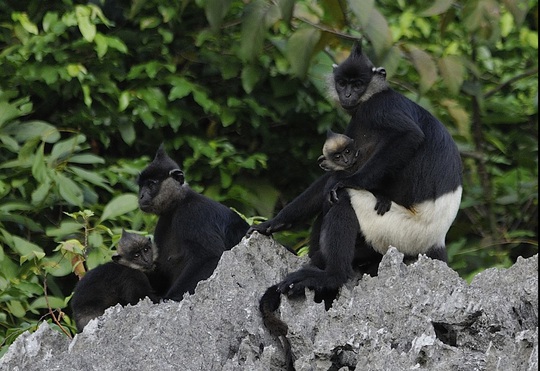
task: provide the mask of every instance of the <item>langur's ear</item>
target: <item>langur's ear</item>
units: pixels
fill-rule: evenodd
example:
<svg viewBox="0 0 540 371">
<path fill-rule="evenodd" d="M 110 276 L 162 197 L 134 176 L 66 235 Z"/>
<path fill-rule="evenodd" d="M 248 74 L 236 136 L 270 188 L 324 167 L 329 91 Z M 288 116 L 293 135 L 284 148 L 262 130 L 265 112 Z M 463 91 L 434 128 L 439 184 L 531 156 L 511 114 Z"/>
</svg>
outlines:
<svg viewBox="0 0 540 371">
<path fill-rule="evenodd" d="M 174 169 L 169 172 L 169 176 L 177 181 L 181 184 L 183 184 L 185 179 L 183 171 L 179 169 Z"/>
<path fill-rule="evenodd" d="M 373 67 L 372 70 L 373 73 L 376 74 L 380 75 L 384 77 L 386 76 L 386 71 L 384 67 Z"/>
</svg>

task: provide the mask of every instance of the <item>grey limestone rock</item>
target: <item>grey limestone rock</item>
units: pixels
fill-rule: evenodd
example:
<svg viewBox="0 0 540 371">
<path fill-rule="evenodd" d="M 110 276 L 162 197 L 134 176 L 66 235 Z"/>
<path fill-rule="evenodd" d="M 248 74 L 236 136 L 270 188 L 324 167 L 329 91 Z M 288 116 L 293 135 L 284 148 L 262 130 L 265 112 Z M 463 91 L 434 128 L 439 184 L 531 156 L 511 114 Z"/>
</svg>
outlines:
<svg viewBox="0 0 540 371">
<path fill-rule="evenodd" d="M 307 290 L 305 298 L 284 299 L 277 313 L 289 326 L 289 337 L 295 357 L 296 370 L 497 370 L 538 370 L 538 256 L 520 260 L 509 269 L 489 269 L 479 274 L 469 285 L 444 263 L 421 256 L 416 262 L 405 265 L 402 254 L 392 247 L 382 260 L 377 277 L 359 276 L 344 287 L 330 311 L 324 311 L 324 305 L 313 302 L 313 294 Z M 280 344 L 264 327 L 258 311 L 258 301 L 265 289 L 305 263 L 308 259 L 294 256 L 270 238 L 255 233 L 230 251 L 225 252 L 214 274 L 207 280 L 200 283 L 193 295 L 185 295 L 183 301 L 153 304 L 147 298 L 134 306 L 109 308 L 104 315 L 90 322 L 82 333 L 78 334 L 71 340 L 43 323 L 35 333 L 23 333 L 10 347 L 0 361 L 0 370 L 161 370 L 283 370 L 284 356 Z"/>
</svg>

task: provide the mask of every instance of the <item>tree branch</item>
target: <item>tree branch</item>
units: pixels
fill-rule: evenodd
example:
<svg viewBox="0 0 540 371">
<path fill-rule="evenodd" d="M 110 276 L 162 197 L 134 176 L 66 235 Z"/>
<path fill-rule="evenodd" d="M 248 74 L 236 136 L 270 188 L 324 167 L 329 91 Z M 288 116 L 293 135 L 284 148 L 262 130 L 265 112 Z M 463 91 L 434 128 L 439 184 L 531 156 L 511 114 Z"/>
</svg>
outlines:
<svg viewBox="0 0 540 371">
<path fill-rule="evenodd" d="M 488 98 L 492 96 L 501 90 L 519 80 L 533 75 L 538 73 L 538 67 L 534 68 L 532 68 L 518 75 L 499 85 L 484 95 L 484 98 Z"/>
</svg>

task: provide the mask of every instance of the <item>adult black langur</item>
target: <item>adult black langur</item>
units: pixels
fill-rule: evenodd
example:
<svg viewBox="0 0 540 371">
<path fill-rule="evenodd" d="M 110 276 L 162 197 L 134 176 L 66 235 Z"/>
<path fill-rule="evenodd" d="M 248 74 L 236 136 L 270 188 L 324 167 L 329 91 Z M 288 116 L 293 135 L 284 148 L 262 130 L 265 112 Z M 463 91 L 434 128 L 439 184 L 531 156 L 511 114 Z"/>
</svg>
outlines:
<svg viewBox="0 0 540 371">
<path fill-rule="evenodd" d="M 134 305 L 145 297 L 149 297 L 154 303 L 158 303 L 160 299 L 155 293 L 145 273 L 149 273 L 153 270 L 157 252 L 155 246 L 149 238 L 139 234 L 127 232 L 123 230 L 122 235 L 118 243 L 116 254 L 112 256 L 112 261 L 98 266 L 88 271 L 76 285 L 71 302 L 71 307 L 78 332 L 82 332 L 89 321 L 103 314 L 106 309 L 117 304 L 124 306 L 128 304 Z"/>
<path fill-rule="evenodd" d="M 229 208 L 194 191 L 185 183 L 184 174 L 176 162 L 169 157 L 161 144 L 154 159 L 141 173 L 138 180 L 139 190 L 139 207 L 144 212 L 155 214 L 159 216 L 154 235 L 159 254 L 156 264 L 155 276 L 150 280 L 164 299 L 180 301 L 185 293 L 193 293 L 198 282 L 210 277 L 216 267 L 223 252 L 238 244 L 250 226 L 238 214 Z"/>
<path fill-rule="evenodd" d="M 339 289 L 352 275 L 354 266 L 363 263 L 367 256 L 380 260 L 390 246 L 394 246 L 407 256 L 413 257 L 423 253 L 432 258 L 447 261 L 445 237 L 458 211 L 461 198 L 462 166 L 459 152 L 455 143 L 443 124 L 425 109 L 389 87 L 384 75 L 362 52 L 361 47 L 357 42 L 348 58 L 333 70 L 335 89 L 342 107 L 353 115 L 345 132 L 362 150 L 358 158 L 359 168 L 352 174 L 335 180 L 330 173 L 319 178 L 300 195 L 280 211 L 273 219 L 251 227 L 249 233 L 256 231 L 267 235 L 290 228 L 299 222 L 320 215 L 313 227 L 310 250 L 310 264 L 288 275 L 277 287 L 278 292 L 293 295 L 302 294 L 306 287 L 319 291 Z M 376 199 L 375 193 L 392 200 L 391 209 L 380 217 L 375 209 Z M 331 207 L 323 207 L 325 202 L 331 202 Z"/>
</svg>

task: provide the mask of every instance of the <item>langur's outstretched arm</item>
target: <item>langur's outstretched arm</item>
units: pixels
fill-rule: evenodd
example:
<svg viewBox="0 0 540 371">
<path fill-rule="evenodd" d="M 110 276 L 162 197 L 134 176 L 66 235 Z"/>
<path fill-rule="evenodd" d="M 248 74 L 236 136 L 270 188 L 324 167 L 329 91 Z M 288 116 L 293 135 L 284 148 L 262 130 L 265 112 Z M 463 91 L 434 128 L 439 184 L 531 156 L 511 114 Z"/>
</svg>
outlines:
<svg viewBox="0 0 540 371">
<path fill-rule="evenodd" d="M 314 217 L 321 212 L 325 198 L 324 192 L 326 184 L 332 174 L 324 174 L 313 183 L 302 193 L 287 205 L 272 219 L 256 225 L 252 225 L 247 234 L 249 235 L 255 231 L 265 235 L 269 235 L 275 232 L 289 229 L 300 222 L 307 220 Z"/>
</svg>

